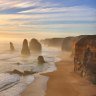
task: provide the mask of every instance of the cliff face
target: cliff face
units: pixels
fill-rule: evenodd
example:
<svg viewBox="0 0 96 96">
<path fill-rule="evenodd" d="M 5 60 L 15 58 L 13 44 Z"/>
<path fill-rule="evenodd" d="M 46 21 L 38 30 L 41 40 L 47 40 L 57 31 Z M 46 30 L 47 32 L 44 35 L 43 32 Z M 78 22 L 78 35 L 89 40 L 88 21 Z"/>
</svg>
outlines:
<svg viewBox="0 0 96 96">
<path fill-rule="evenodd" d="M 81 35 L 79 36 L 71 37 L 67 37 L 63 39 L 62 47 L 62 51 L 74 51 L 75 46 L 76 42 L 77 42 L 82 38 L 86 36 L 87 35 Z"/>
<path fill-rule="evenodd" d="M 52 47 L 59 48 L 63 51 L 72 51 L 75 45 L 74 44 L 83 37 L 87 35 L 82 35 L 80 36 L 71 37 L 59 38 L 53 38 L 42 40 L 41 39 L 42 44 L 46 45 L 44 46 Z"/>
<path fill-rule="evenodd" d="M 31 41 L 29 43 L 29 47 L 31 51 L 36 52 L 41 52 L 42 50 L 42 46 L 38 40 L 36 39 L 31 39 Z"/>
<path fill-rule="evenodd" d="M 41 40 L 42 44 L 43 44 L 49 47 L 61 47 L 62 43 L 64 38 L 51 38 L 49 39 Z"/>
<path fill-rule="evenodd" d="M 75 37 L 68 37 L 64 38 L 54 38 L 42 40 L 41 42 L 45 45 L 49 47 L 51 47 L 60 48 L 63 52 L 65 50 L 66 51 L 70 51 L 71 50 L 72 42 L 74 38 Z"/>
<path fill-rule="evenodd" d="M 74 37 L 67 37 L 63 39 L 62 48 L 61 46 L 62 51 L 71 51 L 72 49 L 73 44 L 74 40 Z"/>
<path fill-rule="evenodd" d="M 30 55 L 30 51 L 28 46 L 28 42 L 27 39 L 24 39 L 21 52 L 22 55 Z"/>
<path fill-rule="evenodd" d="M 90 36 L 86 36 L 79 40 L 75 45 L 75 51 L 77 52 L 78 51 L 79 53 L 79 49 L 81 51 L 82 49 L 82 52 L 80 54 L 85 50 L 89 48 L 91 51 L 96 51 L 96 35 L 88 35 Z"/>
<path fill-rule="evenodd" d="M 77 42 L 76 42 L 75 46 L 74 59 L 74 71 L 79 72 L 82 77 L 86 77 L 84 76 L 89 77 L 87 79 L 91 81 L 92 81 L 93 84 L 96 84 L 96 77 L 95 79 L 96 75 L 96 35 L 90 35 L 88 36 L 88 35 L 82 38 Z M 77 66 L 78 64 L 79 61 L 79 66 Z"/>
</svg>

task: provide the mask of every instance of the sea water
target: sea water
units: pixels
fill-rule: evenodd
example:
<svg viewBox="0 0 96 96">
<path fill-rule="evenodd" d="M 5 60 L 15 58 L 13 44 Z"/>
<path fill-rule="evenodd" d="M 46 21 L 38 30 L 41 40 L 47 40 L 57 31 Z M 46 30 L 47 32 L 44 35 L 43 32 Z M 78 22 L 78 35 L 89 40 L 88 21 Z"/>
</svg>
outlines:
<svg viewBox="0 0 96 96">
<path fill-rule="evenodd" d="M 56 70 L 55 62 L 59 61 L 60 59 L 58 58 L 58 54 L 60 54 L 60 51 L 56 49 L 48 48 L 43 46 L 43 50 L 41 54 L 31 54 L 31 56 L 26 57 L 22 57 L 20 51 L 21 53 L 21 45 L 22 47 L 21 43 L 18 43 L 14 44 L 16 50 L 14 52 L 10 52 L 9 48 L 9 44 L 8 42 L 2 43 L 1 41 L 0 46 L 0 96 L 20 96 L 20 95 L 27 87 L 29 85 L 33 82 L 34 84 L 35 79 L 38 79 L 37 81 L 40 82 L 39 80 L 40 79 L 40 80 L 45 80 L 42 82 L 46 82 L 47 84 L 48 78 L 43 76 L 40 76 L 40 73 L 52 72 L 52 71 Z M 35 74 L 26 76 L 20 76 L 17 74 L 10 74 L 7 72 L 12 71 L 15 69 L 16 69 L 20 71 L 21 72 L 27 71 L 31 71 L 35 72 Z M 41 65 L 40 66 L 37 62 L 37 59 L 39 55 L 43 55 L 46 62 L 45 64 Z M 45 84 L 41 84 L 41 85 L 43 89 L 42 88 L 43 92 L 42 90 L 43 94 Z M 38 96 L 43 96 L 44 94 L 43 95 L 35 95 Z M 33 93 L 34 94 L 36 93 L 37 94 L 37 92 Z M 42 79 L 41 78 L 42 77 Z"/>
</svg>

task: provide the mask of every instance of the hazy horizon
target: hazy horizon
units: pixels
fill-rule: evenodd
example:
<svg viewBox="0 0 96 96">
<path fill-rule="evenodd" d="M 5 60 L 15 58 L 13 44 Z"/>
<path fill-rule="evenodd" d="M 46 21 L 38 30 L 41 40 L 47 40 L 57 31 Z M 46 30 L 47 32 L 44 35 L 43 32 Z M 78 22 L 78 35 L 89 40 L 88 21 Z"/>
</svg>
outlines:
<svg viewBox="0 0 96 96">
<path fill-rule="evenodd" d="M 76 33 L 78 34 L 74 33 L 76 34 L 69 32 L 71 33 L 65 33 L 51 32 L 53 33 L 49 32 L 51 33 L 43 32 L 38 33 L 34 32 L 1 32 L 0 35 L 0 41 L 10 42 L 13 41 L 20 42 L 24 41 L 22 40 L 25 39 L 25 38 L 29 40 L 33 38 L 35 38 L 39 40 L 49 38 L 63 38 L 71 36 L 75 36 L 84 35 L 96 35 L 96 34 L 82 34 Z"/>
</svg>

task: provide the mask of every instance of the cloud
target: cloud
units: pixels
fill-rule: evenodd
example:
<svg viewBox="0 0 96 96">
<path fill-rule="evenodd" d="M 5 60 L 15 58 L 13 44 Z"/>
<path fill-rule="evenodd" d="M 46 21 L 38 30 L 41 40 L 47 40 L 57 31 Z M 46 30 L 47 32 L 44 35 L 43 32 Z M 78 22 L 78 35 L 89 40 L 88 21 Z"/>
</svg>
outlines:
<svg viewBox="0 0 96 96">
<path fill-rule="evenodd" d="M 84 32 L 88 31 L 89 32 L 94 31 L 95 33 L 96 21 L 96 9 L 86 6 L 82 5 L 76 6 L 78 5 L 72 6 L 66 6 L 60 2 L 51 2 L 50 0 L 45 2 L 44 1 L 46 0 L 0 0 L 0 32 L 3 31 L 21 32 L 25 31 L 36 32 L 58 32 L 67 32 L 71 31 L 78 32 L 82 31 Z"/>
<path fill-rule="evenodd" d="M 53 13 L 57 12 L 61 13 L 59 12 L 66 12 L 64 13 L 68 12 L 66 13 L 70 12 L 72 13 L 76 12 L 74 13 L 79 12 L 77 13 L 82 12 L 89 12 L 87 11 L 92 12 L 90 11 L 96 12 L 96 10 L 93 9 L 95 8 L 90 8 L 83 6 L 75 6 L 71 7 L 45 7 L 47 8 L 44 7 L 32 9 L 27 10 L 19 12 L 20 13 L 50 13 L 55 12 Z"/>
<path fill-rule="evenodd" d="M 44 0 L 3 0 L 1 1 L 0 2 L 0 11 L 4 11 L 12 9 L 14 10 L 15 9 L 20 9 L 24 10 L 22 9 L 26 10 L 26 8 L 29 9 L 27 8 L 32 9 L 40 7 L 43 7 L 41 6 L 46 7 L 50 7 L 52 4 L 52 6 L 56 6 L 59 4 L 53 4 L 50 2 L 44 2 Z"/>
<path fill-rule="evenodd" d="M 32 1 L 28 0 L 29 1 L 25 0 L 14 0 L 16 1 L 10 0 L 2 0 L 1 2 L 0 0 L 0 5 L 1 9 L 0 10 L 8 9 L 13 8 L 24 8 L 32 6 L 33 6 L 37 5 L 35 4 L 39 2 L 40 0 L 37 0 L 37 1 L 39 1 L 37 2 L 36 3 L 36 0 L 33 0 Z"/>
</svg>

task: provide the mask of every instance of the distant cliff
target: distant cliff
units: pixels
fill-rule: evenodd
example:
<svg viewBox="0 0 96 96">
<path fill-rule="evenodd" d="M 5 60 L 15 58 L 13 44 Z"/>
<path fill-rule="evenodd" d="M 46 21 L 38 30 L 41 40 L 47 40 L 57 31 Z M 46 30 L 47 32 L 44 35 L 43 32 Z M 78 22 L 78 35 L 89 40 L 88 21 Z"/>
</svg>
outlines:
<svg viewBox="0 0 96 96">
<path fill-rule="evenodd" d="M 75 43 L 79 40 L 85 36 L 87 35 L 81 35 L 79 36 L 74 36 L 73 38 L 73 36 L 62 38 L 51 38 L 43 40 L 41 40 L 41 43 L 45 45 L 46 46 L 50 47 L 61 48 L 62 51 L 72 51 L 74 46 L 75 46 Z"/>
<path fill-rule="evenodd" d="M 61 47 L 62 45 L 63 39 L 65 38 L 48 38 L 50 39 L 41 40 L 41 43 L 45 45 L 45 46 L 52 47 Z"/>
<path fill-rule="evenodd" d="M 75 43 L 81 39 L 82 38 L 86 36 L 87 35 L 81 35 L 79 36 L 71 37 L 67 37 L 63 39 L 63 42 L 61 47 L 62 51 L 70 51 L 74 50 L 75 44 Z"/>
</svg>

